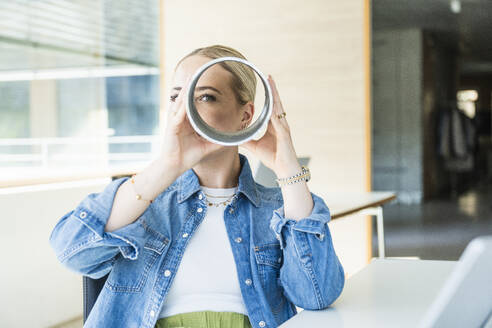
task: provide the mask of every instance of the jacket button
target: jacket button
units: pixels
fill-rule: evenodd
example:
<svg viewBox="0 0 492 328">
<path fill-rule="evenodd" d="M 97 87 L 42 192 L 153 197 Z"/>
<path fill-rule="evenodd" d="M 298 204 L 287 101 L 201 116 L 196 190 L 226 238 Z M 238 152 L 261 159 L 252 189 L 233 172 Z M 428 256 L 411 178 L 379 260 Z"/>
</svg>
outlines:
<svg viewBox="0 0 492 328">
<path fill-rule="evenodd" d="M 200 213 L 204 210 L 202 208 L 198 208 L 197 211 L 198 212 Z"/>
<path fill-rule="evenodd" d="M 203 198 L 202 194 L 199 194 L 198 198 L 201 200 Z"/>
<path fill-rule="evenodd" d="M 241 243 L 242 242 L 242 238 L 241 237 L 237 237 L 235 240 L 236 243 Z"/>
<path fill-rule="evenodd" d="M 182 237 L 184 238 L 188 237 L 188 233 L 183 233 Z"/>
<path fill-rule="evenodd" d="M 155 311 L 153 310 L 150 311 L 150 316 L 153 317 L 154 317 L 155 313 Z"/>
<path fill-rule="evenodd" d="M 171 271 L 169 270 L 165 270 L 164 275 L 165 277 L 169 277 L 171 275 Z"/>
<path fill-rule="evenodd" d="M 252 280 L 250 279 L 246 279 L 245 282 L 247 286 L 248 284 L 248 286 L 252 284 Z"/>
<path fill-rule="evenodd" d="M 265 327 L 265 325 L 266 325 L 264 321 L 260 321 L 259 324 L 260 327 Z"/>
<path fill-rule="evenodd" d="M 234 209 L 232 208 L 231 209 L 230 207 L 229 212 L 231 215 L 234 211 Z"/>
<path fill-rule="evenodd" d="M 85 217 L 86 219 L 87 213 L 84 211 L 80 213 L 80 218 L 84 219 Z"/>
</svg>

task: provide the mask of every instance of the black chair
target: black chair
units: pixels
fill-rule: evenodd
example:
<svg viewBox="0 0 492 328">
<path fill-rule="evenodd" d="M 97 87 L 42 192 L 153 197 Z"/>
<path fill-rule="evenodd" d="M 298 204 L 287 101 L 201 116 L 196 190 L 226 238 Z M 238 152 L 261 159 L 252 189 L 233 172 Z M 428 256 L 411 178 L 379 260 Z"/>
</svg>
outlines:
<svg viewBox="0 0 492 328">
<path fill-rule="evenodd" d="M 108 274 L 98 279 L 93 279 L 83 275 L 83 321 L 85 325 L 85 323 L 89 315 L 89 314 L 97 299 L 97 298 L 101 291 L 109 274 Z"/>
<path fill-rule="evenodd" d="M 109 273 L 104 276 L 98 279 L 93 279 L 87 276 L 83 276 L 83 321 L 85 325 L 85 323 L 106 281 L 109 275 Z M 113 176 L 111 180 L 115 180 L 122 177 L 131 176 L 129 175 L 120 175 L 118 176 Z"/>
</svg>

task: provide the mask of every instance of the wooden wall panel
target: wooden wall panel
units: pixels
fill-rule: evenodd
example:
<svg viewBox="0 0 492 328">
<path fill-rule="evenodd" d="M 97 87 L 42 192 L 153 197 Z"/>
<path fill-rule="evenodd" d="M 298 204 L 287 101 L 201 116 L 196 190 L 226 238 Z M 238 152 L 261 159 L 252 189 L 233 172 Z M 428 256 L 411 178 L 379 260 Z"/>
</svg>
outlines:
<svg viewBox="0 0 492 328">
<path fill-rule="evenodd" d="M 366 191 L 370 186 L 370 163 L 368 111 L 369 102 L 368 69 L 369 0 L 326 1 L 319 0 L 304 2 L 289 0 L 264 1 L 252 0 L 242 4 L 232 1 L 219 1 L 163 0 L 161 16 L 161 51 L 164 101 L 168 99 L 174 68 L 179 59 L 195 48 L 215 44 L 224 44 L 235 48 L 240 51 L 266 74 L 271 74 L 276 81 L 287 114 L 298 156 L 311 156 L 312 179 L 309 183 L 310 190 L 322 196 L 326 191 Z M 361 252 L 366 260 L 370 250 L 370 225 L 361 221 L 358 225 L 363 230 L 361 240 L 349 241 L 350 231 L 333 227 L 332 233 L 340 234 L 342 238 L 337 238 L 337 246 L 340 250 L 340 256 L 347 263 L 351 261 L 349 256 L 345 257 L 343 249 L 353 248 Z M 165 111 L 167 102 L 161 108 Z"/>
</svg>

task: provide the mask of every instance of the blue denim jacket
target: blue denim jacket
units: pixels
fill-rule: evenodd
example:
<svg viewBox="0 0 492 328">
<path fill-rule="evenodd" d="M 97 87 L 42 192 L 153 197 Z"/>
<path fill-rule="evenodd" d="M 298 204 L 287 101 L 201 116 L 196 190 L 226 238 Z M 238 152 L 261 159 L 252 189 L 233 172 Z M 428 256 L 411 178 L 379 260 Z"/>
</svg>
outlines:
<svg viewBox="0 0 492 328">
<path fill-rule="evenodd" d="M 141 216 L 132 223 L 111 232 L 104 231 L 117 189 L 128 177 L 113 180 L 101 193 L 93 193 L 86 196 L 76 208 L 63 216 L 55 226 L 50 236 L 50 243 L 59 261 L 71 271 L 93 278 L 99 278 L 110 273 L 84 327 L 152 328 L 155 323 L 189 240 L 206 214 L 207 206 L 195 171 L 188 169 L 160 194 Z M 268 188 L 255 182 L 247 158 L 239 153 L 241 166 L 237 198 L 225 208 L 224 219 L 237 269 L 240 288 L 252 327 L 276 327 L 297 313 L 295 305 L 305 309 L 316 310 L 328 307 L 340 294 L 345 283 L 344 271 L 334 250 L 330 233 L 327 223 L 330 219 L 329 209 L 320 197 L 312 193 L 314 207 L 310 215 L 297 221 L 284 217 L 282 196 L 280 188 Z"/>
</svg>

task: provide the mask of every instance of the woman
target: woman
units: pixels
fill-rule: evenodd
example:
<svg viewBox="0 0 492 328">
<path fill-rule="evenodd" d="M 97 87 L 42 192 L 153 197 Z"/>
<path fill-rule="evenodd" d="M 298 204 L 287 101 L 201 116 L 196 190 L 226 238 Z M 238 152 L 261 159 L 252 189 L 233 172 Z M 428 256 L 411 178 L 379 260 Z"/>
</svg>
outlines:
<svg viewBox="0 0 492 328">
<path fill-rule="evenodd" d="M 214 58 L 229 56 L 244 58 L 238 51 L 228 47 L 217 45 L 198 49 L 183 58 L 176 67 L 167 117 L 163 147 L 159 157 L 133 177 L 114 180 L 100 193 L 88 195 L 75 209 L 61 218 L 50 235 L 50 242 L 60 262 L 76 272 L 96 279 L 110 273 L 84 327 L 276 327 L 297 313 L 296 306 L 313 310 L 327 308 L 340 294 L 344 285 L 344 271 L 334 251 L 327 223 L 330 219 L 329 210 L 322 199 L 309 191 L 306 181 L 298 177 L 303 171 L 297 160 L 284 110 L 273 79 L 268 76 L 274 98 L 273 112 L 265 136 L 242 145 L 277 174 L 278 179 L 291 179 L 280 187 L 268 188 L 254 182 L 247 158 L 238 152 L 238 146 L 223 146 L 211 143 L 196 134 L 187 118 L 184 103 L 186 87 L 196 69 Z M 242 65 L 226 62 L 205 71 L 194 97 L 202 106 L 198 109 L 205 121 L 213 126 L 233 131 L 247 127 L 254 115 L 255 76 Z"/>
</svg>

